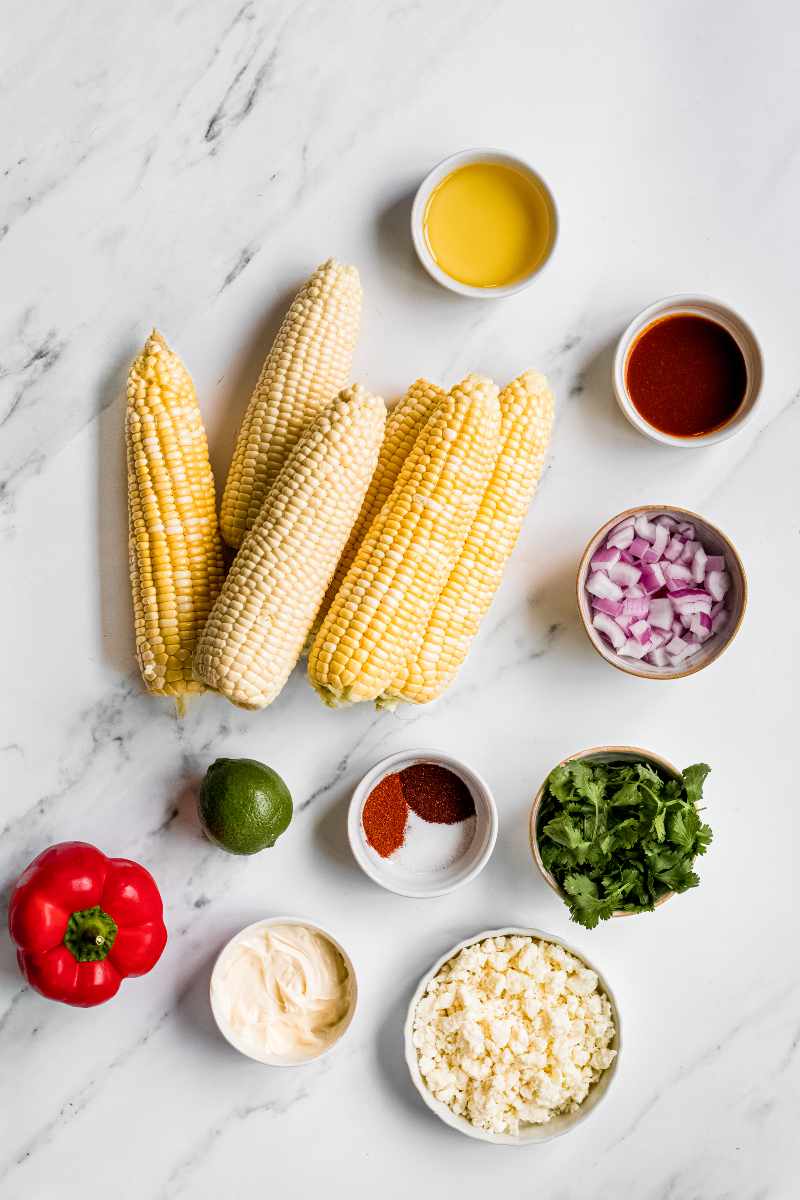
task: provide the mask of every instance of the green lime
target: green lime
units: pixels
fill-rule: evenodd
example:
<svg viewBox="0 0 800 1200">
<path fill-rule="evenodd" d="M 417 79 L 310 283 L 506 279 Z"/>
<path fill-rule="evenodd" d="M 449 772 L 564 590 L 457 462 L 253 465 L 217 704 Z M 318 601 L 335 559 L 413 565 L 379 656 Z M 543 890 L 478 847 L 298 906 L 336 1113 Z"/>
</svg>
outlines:
<svg viewBox="0 0 800 1200">
<path fill-rule="evenodd" d="M 291 795 L 282 778 L 268 766 L 252 759 L 218 759 L 208 769 L 200 789 L 198 811 L 201 824 L 208 838 L 223 849 L 234 854 L 250 855 L 273 846 L 278 837 L 286 830 L 292 820 L 293 808 Z"/>
</svg>

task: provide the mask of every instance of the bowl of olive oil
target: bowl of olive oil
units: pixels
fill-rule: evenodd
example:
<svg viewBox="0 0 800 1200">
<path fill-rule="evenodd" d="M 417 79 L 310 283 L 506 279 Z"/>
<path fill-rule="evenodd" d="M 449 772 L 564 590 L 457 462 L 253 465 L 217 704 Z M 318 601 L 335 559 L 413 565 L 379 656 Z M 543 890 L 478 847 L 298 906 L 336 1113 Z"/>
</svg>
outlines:
<svg viewBox="0 0 800 1200">
<path fill-rule="evenodd" d="M 412 206 L 411 229 L 416 252 L 424 268 L 439 284 L 461 295 L 480 298 L 497 298 L 511 295 L 529 286 L 552 256 L 558 233 L 557 209 L 551 191 L 539 173 L 528 163 L 513 155 L 493 149 L 472 149 L 450 156 L 437 165 L 421 183 Z"/>
</svg>

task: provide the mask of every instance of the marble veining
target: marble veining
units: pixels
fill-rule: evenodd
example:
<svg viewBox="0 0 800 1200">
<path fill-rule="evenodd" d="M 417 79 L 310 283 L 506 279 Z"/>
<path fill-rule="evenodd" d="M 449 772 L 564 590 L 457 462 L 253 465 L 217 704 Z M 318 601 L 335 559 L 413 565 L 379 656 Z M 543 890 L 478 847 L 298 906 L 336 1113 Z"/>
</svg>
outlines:
<svg viewBox="0 0 800 1200">
<path fill-rule="evenodd" d="M 798 148 L 796 81 L 800 23 L 789 3 L 569 5 L 251 0 L 147 0 L 127 6 L 9 1 L 3 9 L 0 182 L 0 527 L 5 683 L 1 733 L 0 900 L 29 859 L 50 842 L 78 837 L 148 864 L 164 893 L 170 940 L 158 968 L 91 1013 L 49 1004 L 21 984 L 10 941 L 0 938 L 0 1185 L 2 1200 L 207 1197 L 267 1190 L 293 1200 L 324 1186 L 354 1197 L 484 1195 L 488 1188 L 574 1200 L 625 1194 L 645 1200 L 790 1200 L 800 1166 L 795 1127 L 799 1067 L 796 848 L 799 831 L 790 758 L 796 735 L 800 348 L 796 328 Z M 555 438 L 536 501 L 491 612 L 453 689 L 429 708 L 326 710 L 298 670 L 266 714 L 241 713 L 211 694 L 194 699 L 185 717 L 143 693 L 135 666 L 127 578 L 122 413 L 126 366 L 155 324 L 182 354 L 197 383 L 220 487 L 239 420 L 286 301 L 314 266 L 331 254 L 359 265 L 366 295 L 354 375 L 393 401 L 420 373 L 447 385 L 476 368 L 504 382 L 529 365 L 548 372 L 558 397 Z M 601 965 L 618 992 L 625 1038 L 620 1074 L 605 1104 L 578 1132 L 549 1145 L 511 1153 L 459 1139 L 427 1113 L 408 1083 L 400 1042 L 405 1007 L 418 977 L 443 950 L 474 931 L 511 921 L 562 934 Z M 526 836 L 530 801 L 550 766 L 577 748 L 618 741 L 646 746 L 681 764 L 709 761 L 708 817 L 716 833 L 697 890 L 648 916 L 581 931 L 533 870 Z M 574 607 L 574 569 L 589 535 L 612 514 L 636 503 L 663 501 L 697 509 L 735 540 L 750 575 L 750 610 L 736 643 L 708 672 L 658 687 L 611 671 L 589 647 Z M 745 433 L 706 452 L 677 452 L 646 442 L 620 417 L 609 387 L 614 342 L 634 313 L 662 295 L 705 290 L 740 308 L 761 337 L 767 367 L 763 406 Z M 407 232 L 411 197 L 425 171 L 448 152 L 484 143 L 526 154 L 548 178 L 560 208 L 560 245 L 534 288 L 505 303 L 473 303 L 441 292 L 417 265 Z M 244 923 L 283 911 L 327 923 L 351 952 L 360 976 L 359 1014 L 342 1045 L 316 1066 L 272 1071 L 238 1057 L 215 1032 L 207 1000 L 214 955 Z M 383 755 L 430 744 L 467 758 L 491 785 L 501 814 L 499 843 L 485 872 L 466 889 L 434 901 L 410 901 L 379 890 L 353 864 L 344 826 L 351 787 Z M 193 806 L 206 766 L 219 755 L 260 757 L 284 774 L 295 796 L 295 822 L 274 850 L 239 861 L 201 839 Z"/>
</svg>

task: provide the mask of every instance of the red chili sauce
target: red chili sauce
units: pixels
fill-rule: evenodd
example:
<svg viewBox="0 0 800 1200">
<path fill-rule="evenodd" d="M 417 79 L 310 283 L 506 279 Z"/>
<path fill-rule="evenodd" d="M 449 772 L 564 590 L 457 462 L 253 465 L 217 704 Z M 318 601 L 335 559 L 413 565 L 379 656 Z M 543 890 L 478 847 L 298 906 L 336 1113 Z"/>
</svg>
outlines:
<svg viewBox="0 0 800 1200">
<path fill-rule="evenodd" d="M 691 438 L 719 429 L 732 419 L 744 399 L 747 381 L 747 369 L 741 350 L 731 334 L 715 321 L 691 314 L 680 314 L 662 318 L 649 326 L 639 335 L 628 355 L 625 372 L 626 386 L 634 407 L 647 422 L 659 431 L 673 436 Z"/>
</svg>

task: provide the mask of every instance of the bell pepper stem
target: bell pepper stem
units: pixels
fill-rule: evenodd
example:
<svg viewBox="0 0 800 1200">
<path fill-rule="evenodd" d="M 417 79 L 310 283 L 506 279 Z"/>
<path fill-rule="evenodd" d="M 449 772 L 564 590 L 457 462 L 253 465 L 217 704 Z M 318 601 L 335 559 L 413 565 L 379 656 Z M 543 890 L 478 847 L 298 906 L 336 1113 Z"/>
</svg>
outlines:
<svg viewBox="0 0 800 1200">
<path fill-rule="evenodd" d="M 64 937 L 64 944 L 70 951 L 78 962 L 95 962 L 104 960 L 116 940 L 118 928 L 113 918 L 98 906 L 93 908 L 76 911 L 71 914 Z"/>
</svg>

